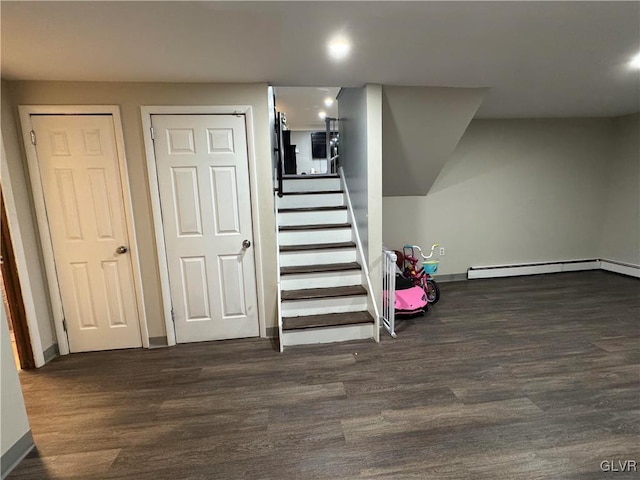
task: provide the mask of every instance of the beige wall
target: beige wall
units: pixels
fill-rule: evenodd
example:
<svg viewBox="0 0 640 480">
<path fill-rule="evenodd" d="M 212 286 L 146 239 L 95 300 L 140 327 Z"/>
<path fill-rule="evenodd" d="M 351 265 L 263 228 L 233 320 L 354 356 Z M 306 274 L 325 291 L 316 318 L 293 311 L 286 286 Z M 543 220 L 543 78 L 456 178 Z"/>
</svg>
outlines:
<svg viewBox="0 0 640 480">
<path fill-rule="evenodd" d="M 15 119 L 18 105 L 118 105 L 121 112 L 128 169 L 143 281 L 145 306 L 150 337 L 162 337 L 166 336 L 162 308 L 157 254 L 153 233 L 153 224 L 141 124 L 140 106 L 165 105 L 249 105 L 253 107 L 254 135 L 258 180 L 258 198 L 251 200 L 258 205 L 258 218 L 254 218 L 254 233 L 261 243 L 262 256 L 256 251 L 257 269 L 262 271 L 265 282 L 264 291 L 259 291 L 259 299 L 267 328 L 276 326 L 275 228 L 271 176 L 271 153 L 267 84 L 239 84 L 235 85 L 215 84 L 121 83 L 73 82 L 45 82 L 17 81 L 7 83 L 10 89 L 12 112 Z M 13 158 L 12 162 L 25 161 Z"/>
<path fill-rule="evenodd" d="M 605 259 L 640 265 L 640 114 L 635 114 L 614 119 L 613 145 L 612 154 L 605 161 L 607 171 L 603 179 L 606 189 L 602 198 L 604 209 L 601 221 L 601 237 L 600 256 Z"/>
<path fill-rule="evenodd" d="M 440 274 L 465 273 L 470 266 L 480 266 L 593 258 L 599 258 L 605 184 L 604 179 L 610 167 L 613 122 L 608 119 L 559 119 L 555 120 L 473 120 L 427 196 L 419 197 L 383 197 L 383 239 L 386 246 L 397 248 L 406 243 L 416 243 L 426 247 L 437 241 L 444 247 L 446 255 L 440 259 Z"/>
<path fill-rule="evenodd" d="M 0 366 L 1 370 L 0 383 L 0 456 L 4 455 L 30 430 L 24 402 L 11 346 L 4 304 L 0 302 L 0 357 Z M 10 466 L 2 464 L 2 472 Z"/>
<path fill-rule="evenodd" d="M 383 123 L 382 138 L 383 166 L 383 192 L 385 196 L 413 196 L 426 195 L 473 118 L 488 90 L 484 88 L 456 88 L 401 86 L 382 86 Z"/>
<path fill-rule="evenodd" d="M 32 293 L 33 309 L 26 308 L 27 317 L 35 316 L 40 341 L 43 351 L 57 343 L 52 322 L 53 317 L 49 299 L 48 289 L 39 242 L 39 237 L 27 174 L 26 162 L 23 161 L 23 147 L 16 126 L 10 100 L 11 91 L 8 84 L 3 80 L 0 93 L 1 107 L 1 124 L 2 136 L 6 157 L 2 159 L 2 181 L 5 198 L 7 202 L 7 213 L 10 219 L 15 219 L 15 224 L 10 226 L 18 228 L 20 237 L 25 254 L 26 267 L 28 274 L 28 280 L 21 275 L 20 281 L 24 289 L 27 280 Z M 13 227 L 11 232 L 12 237 L 17 238 L 17 231 Z M 38 335 L 33 335 L 35 341 L 38 342 Z"/>
</svg>

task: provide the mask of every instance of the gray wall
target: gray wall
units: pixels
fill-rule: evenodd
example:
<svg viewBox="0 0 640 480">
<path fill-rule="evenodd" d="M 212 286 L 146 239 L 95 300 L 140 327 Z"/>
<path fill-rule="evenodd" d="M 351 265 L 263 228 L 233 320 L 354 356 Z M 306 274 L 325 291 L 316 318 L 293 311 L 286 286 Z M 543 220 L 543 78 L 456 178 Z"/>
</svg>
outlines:
<svg viewBox="0 0 640 480">
<path fill-rule="evenodd" d="M 382 213 L 382 91 L 381 85 L 367 85 L 361 88 L 343 88 L 338 96 L 340 125 L 340 161 L 344 171 L 364 252 L 369 268 L 374 297 L 379 306 L 381 297 Z"/>
<path fill-rule="evenodd" d="M 439 274 L 464 273 L 471 266 L 478 266 L 579 259 L 600 257 L 600 241 L 607 176 L 611 165 L 613 124 L 611 119 L 559 119 L 555 120 L 473 120 L 427 196 L 419 197 L 383 197 L 383 239 L 386 246 L 398 248 L 405 243 L 416 243 L 426 247 L 437 241 L 446 248 Z"/>
<path fill-rule="evenodd" d="M 383 147 L 383 195 L 388 196 L 403 196 L 426 195 L 472 119 L 487 92 L 485 88 L 451 88 L 429 87 L 383 86 Z"/>
<path fill-rule="evenodd" d="M 45 82 L 17 81 L 2 84 L 10 94 L 11 112 L 6 118 L 3 110 L 2 130 L 11 129 L 11 120 L 16 119 L 18 105 L 38 104 L 43 105 L 120 105 L 128 169 L 144 289 L 144 299 L 150 337 L 166 336 L 162 309 L 158 263 L 153 230 L 151 206 L 142 133 L 140 106 L 147 105 L 248 105 L 253 106 L 254 126 L 254 140 L 258 177 L 261 181 L 258 186 L 258 197 L 251 200 L 259 206 L 258 218 L 253 218 L 255 237 L 260 239 L 263 256 L 256 250 L 256 269 L 263 272 L 264 290 L 258 289 L 259 302 L 263 308 L 267 328 L 277 326 L 276 309 L 275 220 L 273 208 L 273 187 L 271 181 L 271 140 L 269 127 L 268 89 L 266 84 L 244 84 L 240 85 L 212 84 L 128 83 L 74 82 Z M 23 158 L 7 153 L 8 159 L 17 173 L 14 180 L 24 188 L 24 194 L 29 196 Z M 32 212 L 23 204 L 21 215 L 25 218 L 32 216 Z"/>
<path fill-rule="evenodd" d="M 604 210 L 601 220 L 601 235 L 600 256 L 605 259 L 640 265 L 640 114 L 635 114 L 614 119 L 613 145 L 612 154 L 605 159 L 606 173 L 603 179 L 606 189 L 602 199 Z"/>
<path fill-rule="evenodd" d="M 368 167 L 367 144 L 367 104 L 366 87 L 360 88 L 343 88 L 338 96 L 338 103 L 340 123 L 340 160 L 350 193 L 355 216 L 365 255 L 368 255 Z"/>
</svg>

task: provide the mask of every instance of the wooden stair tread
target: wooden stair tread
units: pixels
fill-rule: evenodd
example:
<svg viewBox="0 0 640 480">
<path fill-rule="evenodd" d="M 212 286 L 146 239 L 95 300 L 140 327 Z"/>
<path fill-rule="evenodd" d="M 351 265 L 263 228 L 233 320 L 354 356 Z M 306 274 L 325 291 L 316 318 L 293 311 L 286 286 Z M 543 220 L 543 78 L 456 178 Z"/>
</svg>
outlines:
<svg viewBox="0 0 640 480">
<path fill-rule="evenodd" d="M 279 214 L 280 213 L 306 212 L 321 211 L 333 211 L 346 210 L 348 206 L 322 206 L 320 207 L 306 207 L 288 208 L 284 208 L 278 209 Z"/>
<path fill-rule="evenodd" d="M 312 250 L 342 249 L 343 248 L 355 248 L 356 244 L 353 242 L 338 242 L 336 243 L 312 244 L 297 245 L 283 246 L 280 247 L 280 252 L 290 252 Z"/>
<path fill-rule="evenodd" d="M 319 224 L 303 225 L 281 226 L 279 227 L 279 231 L 290 231 L 311 230 L 334 229 L 347 228 L 351 228 L 351 223 L 342 223 L 340 224 Z"/>
<path fill-rule="evenodd" d="M 338 313 L 295 317 L 286 317 L 282 319 L 283 325 L 283 330 L 292 330 L 310 328 L 327 327 L 348 325 L 368 323 L 373 323 L 374 320 L 368 312 L 365 311 L 361 312 Z"/>
<path fill-rule="evenodd" d="M 300 180 L 317 179 L 336 178 L 340 178 L 339 174 L 312 174 L 308 175 L 283 175 L 283 180 Z"/>
<path fill-rule="evenodd" d="M 285 290 L 281 292 L 281 297 L 282 301 L 302 300 L 341 297 L 367 295 L 367 290 L 361 285 L 354 285 L 352 286 L 347 286 L 324 288 L 317 288 L 297 290 Z"/>
<path fill-rule="evenodd" d="M 360 270 L 362 269 L 361 265 L 356 262 L 352 262 L 348 263 L 326 264 L 297 266 L 281 267 L 281 275 L 301 274 L 310 273 L 316 273 L 331 272 L 355 270 Z"/>
<path fill-rule="evenodd" d="M 283 192 L 283 196 L 292 195 L 313 195 L 334 194 L 342 194 L 345 192 L 342 190 L 329 190 L 327 191 L 316 191 L 294 192 Z"/>
</svg>

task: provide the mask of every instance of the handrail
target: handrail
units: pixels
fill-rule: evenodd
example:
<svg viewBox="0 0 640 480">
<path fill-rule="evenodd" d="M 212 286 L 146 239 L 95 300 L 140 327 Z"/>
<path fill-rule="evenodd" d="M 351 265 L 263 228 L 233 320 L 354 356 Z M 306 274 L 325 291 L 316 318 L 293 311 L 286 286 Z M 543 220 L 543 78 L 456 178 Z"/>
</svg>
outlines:
<svg viewBox="0 0 640 480">
<path fill-rule="evenodd" d="M 278 193 L 278 197 L 283 197 L 283 185 L 284 163 L 282 148 L 283 141 L 282 136 L 282 114 L 278 111 L 276 121 L 277 147 L 278 158 L 276 170 L 277 172 L 277 186 L 276 190 Z"/>
<path fill-rule="evenodd" d="M 380 314 L 375 297 L 375 293 L 373 289 L 368 264 L 364 252 L 356 221 L 349 191 L 343 169 L 342 165 L 338 170 L 347 205 L 348 214 L 352 224 L 352 231 L 355 238 L 356 248 L 361 262 L 362 272 L 366 282 L 366 285 L 369 295 L 373 312 L 370 312 L 374 318 L 375 331 L 374 336 L 376 343 L 380 340 L 379 334 Z"/>
</svg>

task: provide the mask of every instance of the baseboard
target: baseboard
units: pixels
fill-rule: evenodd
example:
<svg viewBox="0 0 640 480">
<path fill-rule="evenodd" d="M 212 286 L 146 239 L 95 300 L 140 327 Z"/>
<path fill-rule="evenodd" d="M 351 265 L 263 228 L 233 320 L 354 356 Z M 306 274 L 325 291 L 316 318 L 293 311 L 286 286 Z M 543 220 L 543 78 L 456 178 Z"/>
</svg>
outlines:
<svg viewBox="0 0 640 480">
<path fill-rule="evenodd" d="M 439 283 L 453 282 L 458 281 L 463 281 L 468 279 L 467 273 L 456 273 L 452 274 L 442 274 L 434 275 L 434 279 Z"/>
<path fill-rule="evenodd" d="M 626 263 L 605 259 L 600 259 L 601 269 L 611 272 L 617 273 L 630 276 L 637 278 L 640 278 L 640 265 L 637 265 Z"/>
<path fill-rule="evenodd" d="M 167 347 L 168 345 L 167 337 L 165 336 L 161 336 L 157 337 L 149 337 L 149 347 L 150 349 Z"/>
<path fill-rule="evenodd" d="M 267 327 L 266 332 L 266 338 L 277 338 L 279 335 L 279 328 L 277 327 Z"/>
<path fill-rule="evenodd" d="M 597 270 L 601 269 L 607 271 L 634 277 L 640 279 L 640 266 L 628 263 L 605 259 L 587 259 L 583 260 L 577 260 L 523 264 L 477 267 L 469 267 L 467 274 L 467 279 L 495 278 L 530 275 L 567 272 L 578 271 Z M 445 276 L 437 276 L 437 280 L 446 281 L 440 278 Z M 452 274 L 455 276 L 460 274 Z"/>
<path fill-rule="evenodd" d="M 60 355 L 59 354 L 58 344 L 53 344 L 43 351 L 43 356 L 45 365 L 46 364 L 48 363 L 53 359 Z"/>
<path fill-rule="evenodd" d="M 522 264 L 476 267 L 469 267 L 467 274 L 467 279 L 495 278 L 517 276 L 543 274 L 576 271 L 595 270 L 600 269 L 600 259 L 585 259 L 583 260 L 576 260 L 552 262 L 545 262 Z"/>
<path fill-rule="evenodd" d="M 34 447 L 34 444 L 31 430 L 29 430 L 6 452 L 0 457 L 0 477 L 3 479 L 25 458 Z"/>
</svg>

